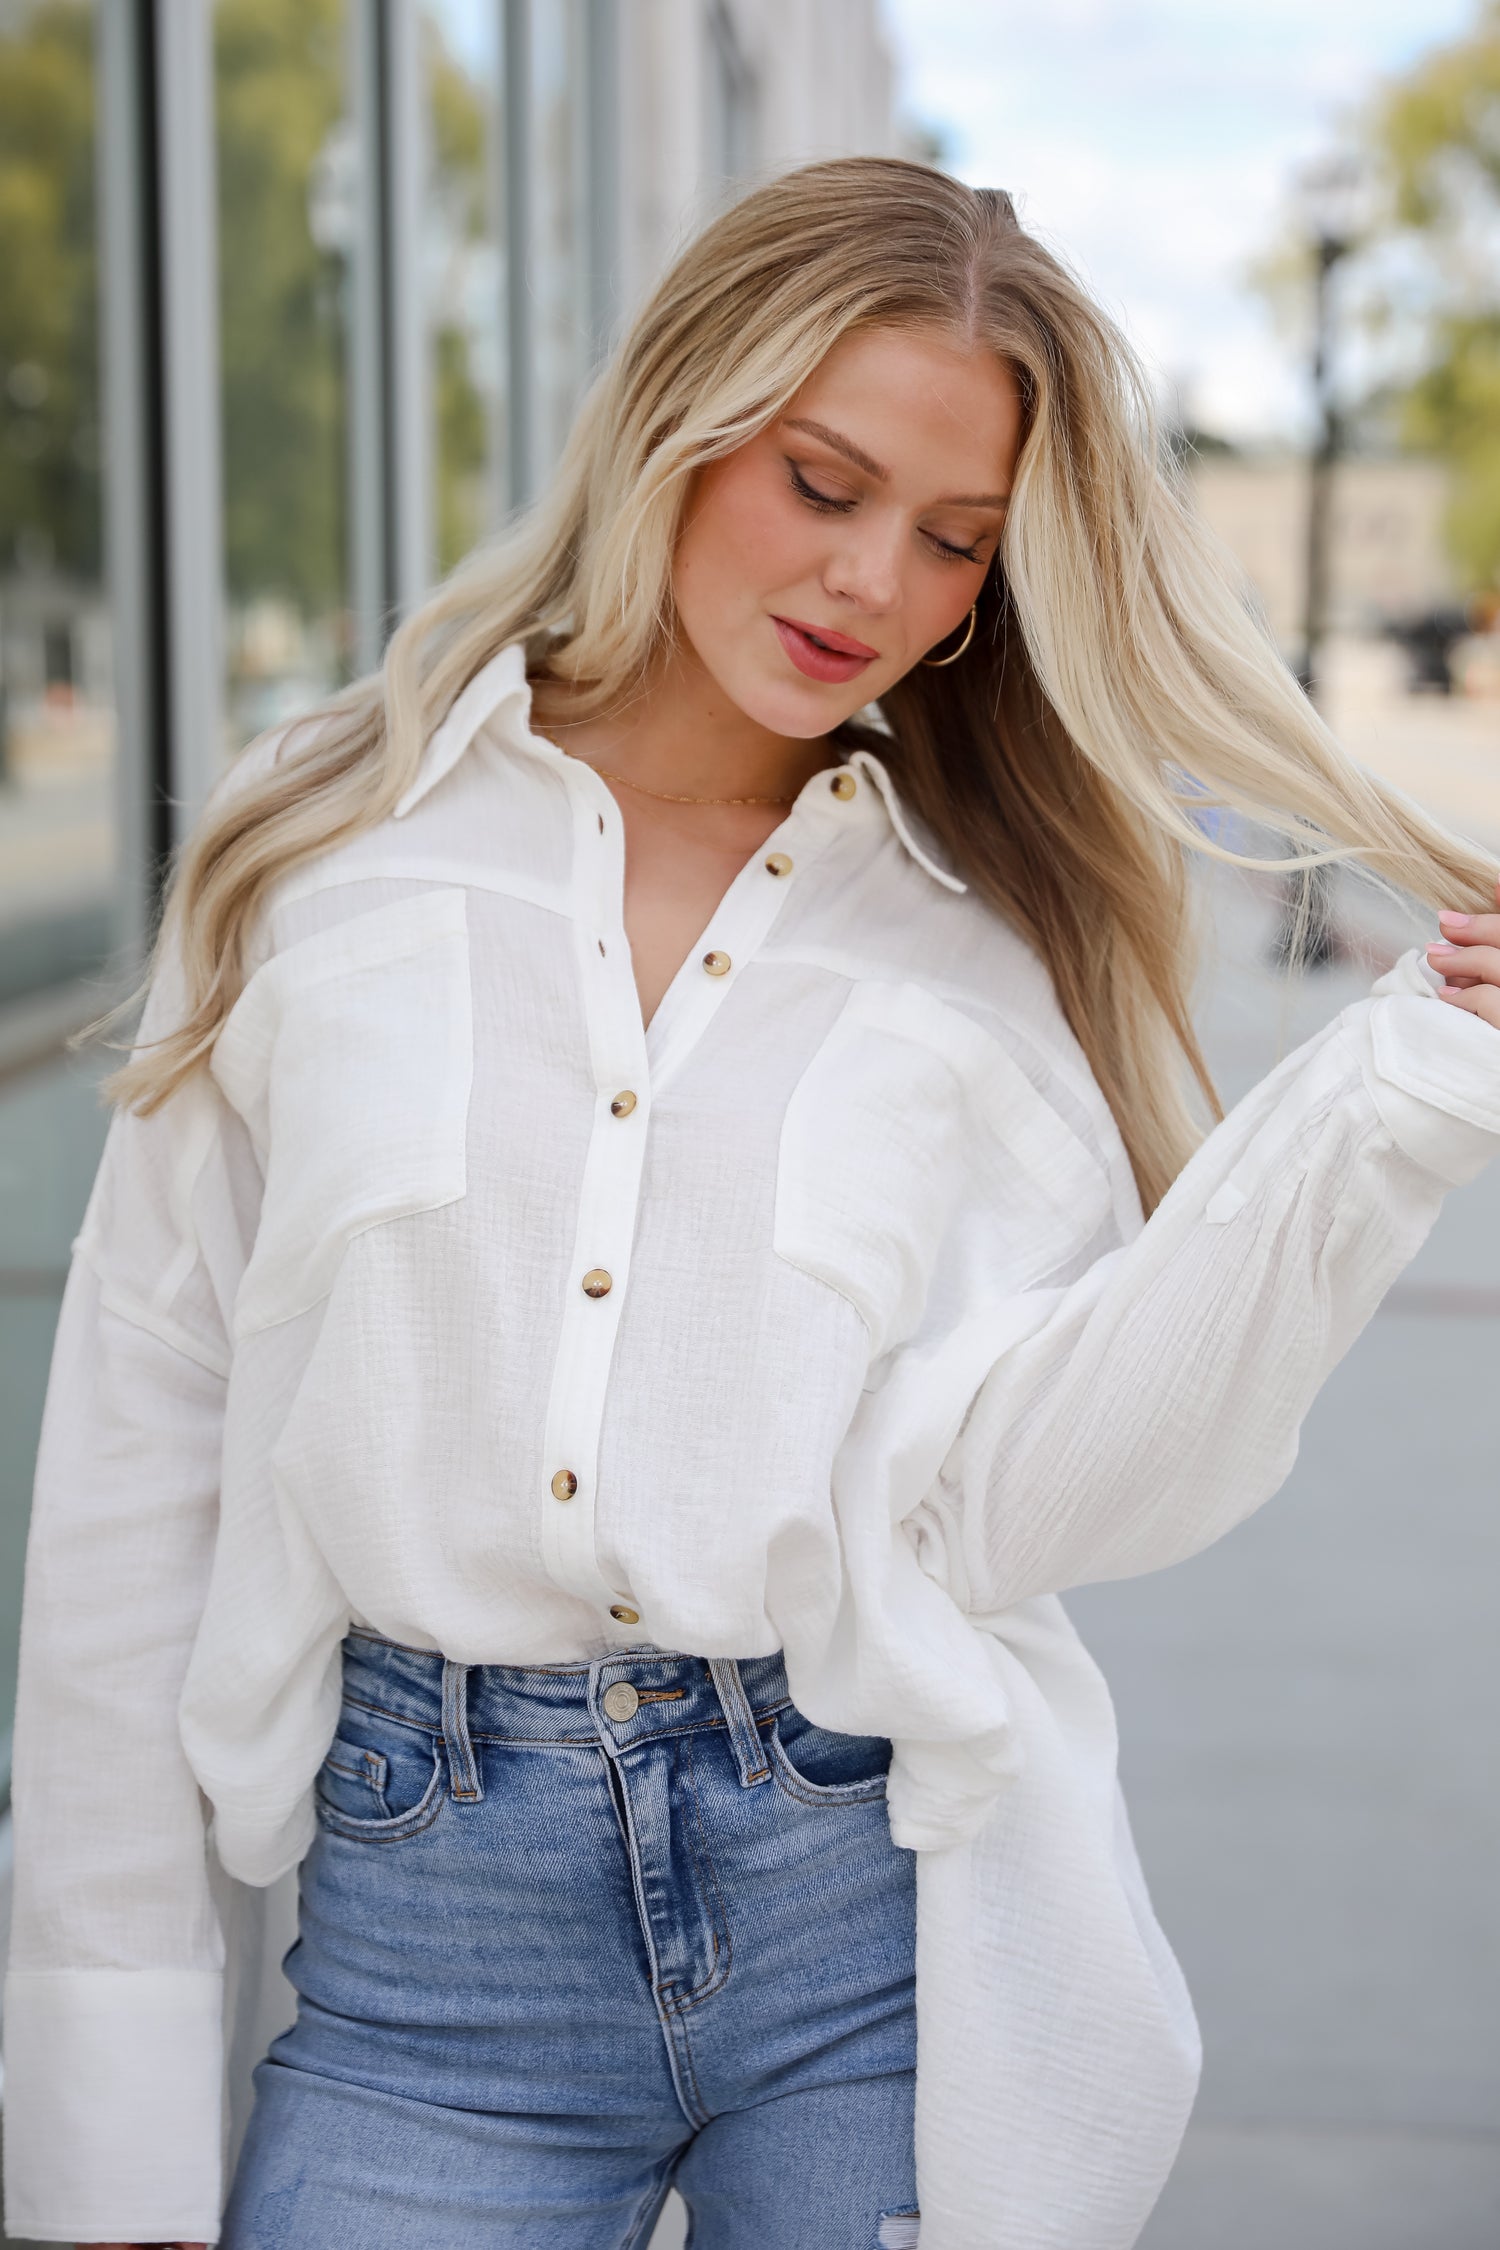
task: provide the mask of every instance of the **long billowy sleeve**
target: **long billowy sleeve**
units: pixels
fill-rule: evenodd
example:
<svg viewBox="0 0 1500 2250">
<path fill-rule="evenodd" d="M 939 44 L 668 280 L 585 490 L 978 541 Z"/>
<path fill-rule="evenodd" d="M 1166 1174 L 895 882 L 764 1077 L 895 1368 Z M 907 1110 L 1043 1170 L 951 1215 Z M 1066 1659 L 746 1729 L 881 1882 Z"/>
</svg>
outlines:
<svg viewBox="0 0 1500 2250">
<path fill-rule="evenodd" d="M 222 1937 L 210 1889 L 203 1800 L 179 1739 L 178 1700 L 207 1585 L 215 1534 L 232 1302 L 259 1208 L 259 1171 L 242 1127 L 204 1071 L 149 1117 L 116 1112 L 70 1265 L 50 1373 L 36 1477 L 23 1602 L 14 1771 L 16 1881 L 4 2014 L 6 2228 L 41 2241 L 215 2239 L 219 2231 Z M 143 1039 L 172 1019 L 174 973 L 158 970 L 142 1024 Z"/>
<path fill-rule="evenodd" d="M 999 1315 L 1012 1332 L 979 1384 L 940 1483 L 953 1512 L 971 1612 L 1001 1611 L 1033 1595 L 1152 1570 L 1191 1555 L 1223 1535 L 1275 1492 L 1294 1462 L 1300 1425 L 1320 1386 L 1428 1234 L 1446 1190 L 1473 1177 L 1500 1145 L 1500 1030 L 1437 999 L 1414 953 L 1286 1060 L 1209 1135 L 1136 1239 L 1103 1255 L 1067 1287 L 1037 1291 Z"/>
</svg>

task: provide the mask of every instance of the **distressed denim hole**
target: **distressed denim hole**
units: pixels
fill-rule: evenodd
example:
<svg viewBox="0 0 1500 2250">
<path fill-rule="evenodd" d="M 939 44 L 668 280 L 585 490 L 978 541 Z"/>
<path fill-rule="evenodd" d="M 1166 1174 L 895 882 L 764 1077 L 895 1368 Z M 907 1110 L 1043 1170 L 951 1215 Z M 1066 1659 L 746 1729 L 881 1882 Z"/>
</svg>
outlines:
<svg viewBox="0 0 1500 2250">
<path fill-rule="evenodd" d="M 876 2241 L 878 2250 L 919 2250 L 920 2213 L 915 2210 L 882 2214 Z"/>
</svg>

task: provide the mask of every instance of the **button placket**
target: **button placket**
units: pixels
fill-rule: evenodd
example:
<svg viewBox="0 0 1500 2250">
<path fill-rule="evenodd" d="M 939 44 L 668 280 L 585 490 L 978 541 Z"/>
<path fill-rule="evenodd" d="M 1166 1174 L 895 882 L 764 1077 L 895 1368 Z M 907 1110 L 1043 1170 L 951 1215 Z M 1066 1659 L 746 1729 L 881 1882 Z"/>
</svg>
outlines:
<svg viewBox="0 0 1500 2250">
<path fill-rule="evenodd" d="M 829 822 L 816 794 L 821 788 L 827 807 L 840 814 L 845 809 L 829 798 L 819 776 L 798 797 L 787 819 L 746 863 L 730 885 L 712 919 L 660 1002 L 645 1036 L 653 1093 L 658 1095 L 685 1062 L 770 932 L 799 880 L 807 874 L 838 822 Z"/>
<path fill-rule="evenodd" d="M 599 1572 L 596 1550 L 598 1448 L 615 1338 L 626 1286 L 644 1163 L 650 1079 L 628 950 L 618 925 L 623 839 L 614 803 L 590 769 L 574 764 L 565 775 L 572 799 L 574 843 L 571 894 L 576 972 L 587 1030 L 595 1100 L 579 1195 L 570 1286 L 565 1294 L 546 1420 L 546 1472 L 553 1482 L 542 1504 L 542 1561 L 553 1581 L 597 1607 L 606 1632 L 623 1640 L 640 1621 L 632 1603 Z"/>
</svg>

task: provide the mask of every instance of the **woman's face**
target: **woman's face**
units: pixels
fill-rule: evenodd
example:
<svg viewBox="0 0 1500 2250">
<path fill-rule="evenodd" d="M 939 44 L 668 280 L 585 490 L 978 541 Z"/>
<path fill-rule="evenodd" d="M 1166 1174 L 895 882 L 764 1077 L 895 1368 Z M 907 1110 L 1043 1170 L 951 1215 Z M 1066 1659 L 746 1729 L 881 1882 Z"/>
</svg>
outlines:
<svg viewBox="0 0 1500 2250">
<path fill-rule="evenodd" d="M 936 331 L 870 329 L 842 338 L 777 419 L 743 447 L 695 473 L 674 559 L 674 594 L 685 640 L 715 683 L 749 717 L 777 734 L 802 740 L 822 735 L 886 690 L 928 652 L 958 633 L 996 555 L 1020 440 L 1021 400 L 1013 375 L 990 353 L 970 350 Z"/>
</svg>

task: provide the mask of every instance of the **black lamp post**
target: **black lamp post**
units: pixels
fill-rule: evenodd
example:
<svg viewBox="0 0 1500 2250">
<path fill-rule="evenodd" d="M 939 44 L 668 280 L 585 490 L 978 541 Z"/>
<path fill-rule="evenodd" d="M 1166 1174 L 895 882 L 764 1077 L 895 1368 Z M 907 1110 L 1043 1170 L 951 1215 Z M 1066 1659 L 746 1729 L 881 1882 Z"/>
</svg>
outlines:
<svg viewBox="0 0 1500 2250">
<path fill-rule="evenodd" d="M 1342 451 L 1343 425 L 1333 375 L 1336 336 L 1335 271 L 1361 237 L 1367 182 L 1355 158 L 1339 154 L 1307 168 L 1298 180 L 1299 198 L 1314 261 L 1314 313 L 1311 373 L 1316 422 L 1309 462 L 1306 523 L 1302 650 L 1298 676 L 1305 691 L 1317 705 L 1325 701 L 1324 650 L 1329 628 L 1331 518 L 1334 472 Z M 1338 956 L 1326 870 L 1308 870 L 1301 942 L 1297 937 L 1298 903 L 1305 879 L 1289 877 L 1284 896 L 1283 922 L 1275 950 L 1283 961 L 1295 956 L 1307 967 L 1325 966 Z"/>
<path fill-rule="evenodd" d="M 1305 170 L 1299 181 L 1300 198 L 1314 259 L 1314 317 L 1311 374 L 1316 426 L 1309 464 L 1304 586 L 1302 684 L 1315 703 L 1323 700 L 1322 656 L 1329 623 L 1330 592 L 1329 543 L 1333 474 L 1343 448 L 1343 425 L 1333 378 L 1336 319 L 1334 273 L 1361 236 L 1366 186 L 1362 169 L 1352 156 L 1336 156 Z"/>
</svg>

